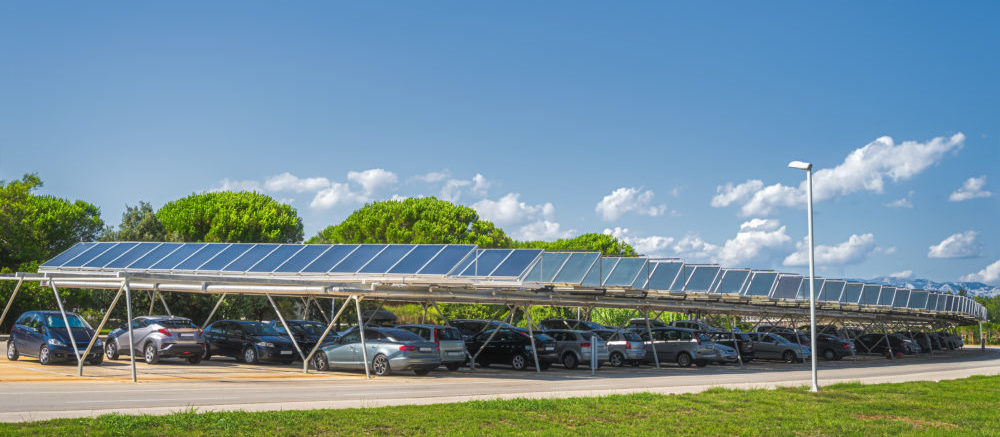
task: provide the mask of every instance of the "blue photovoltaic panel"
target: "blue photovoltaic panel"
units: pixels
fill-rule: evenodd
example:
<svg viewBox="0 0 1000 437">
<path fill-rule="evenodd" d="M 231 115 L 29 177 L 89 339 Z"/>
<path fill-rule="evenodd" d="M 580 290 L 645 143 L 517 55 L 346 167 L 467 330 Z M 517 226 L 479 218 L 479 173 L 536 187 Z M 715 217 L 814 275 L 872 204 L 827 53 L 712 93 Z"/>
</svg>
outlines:
<svg viewBox="0 0 1000 437">
<path fill-rule="evenodd" d="M 887 306 L 891 305 L 896 289 L 893 287 L 886 286 L 882 286 L 880 290 L 877 305 L 883 306 Z"/>
<path fill-rule="evenodd" d="M 772 287 L 777 279 L 777 273 L 773 272 L 755 272 L 752 277 L 749 284 L 746 289 L 744 295 L 749 296 L 768 296 Z"/>
<path fill-rule="evenodd" d="M 160 270 L 170 270 L 186 259 L 193 255 L 206 246 L 208 246 L 204 243 L 185 243 L 167 256 L 152 265 L 151 269 Z"/>
<path fill-rule="evenodd" d="M 466 267 L 460 276 L 488 276 L 512 250 L 506 249 L 486 249 L 480 251 L 477 259 Z"/>
<path fill-rule="evenodd" d="M 599 266 L 601 280 L 600 284 L 603 285 L 606 283 L 608 278 L 613 271 L 617 266 L 617 264 L 623 259 L 618 257 L 602 257 Z"/>
<path fill-rule="evenodd" d="M 257 244 L 248 250 L 222 269 L 225 271 L 234 272 L 246 272 L 253 266 L 278 247 L 278 244 Z"/>
<path fill-rule="evenodd" d="M 120 269 L 125 268 L 163 243 L 156 242 L 144 242 L 138 244 L 134 247 L 113 261 L 107 264 L 104 268 L 115 269 Z"/>
<path fill-rule="evenodd" d="M 864 285 L 859 303 L 863 305 L 876 305 L 878 301 L 879 294 L 882 286 L 876 285 Z"/>
<path fill-rule="evenodd" d="M 715 266 L 698 266 L 687 280 L 687 283 L 684 288 L 684 291 L 697 292 L 708 292 L 714 284 L 719 271 L 721 267 Z"/>
<path fill-rule="evenodd" d="M 273 271 L 279 266 L 289 260 L 294 254 L 303 249 L 304 245 L 298 244 L 282 244 L 248 270 L 251 272 L 269 272 Z"/>
<path fill-rule="evenodd" d="M 348 255 L 330 270 L 331 273 L 355 273 L 369 261 L 373 259 L 378 254 L 387 247 L 387 245 L 375 244 L 361 244 L 358 248 Z"/>
<path fill-rule="evenodd" d="M 844 303 L 858 303 L 860 299 L 861 294 L 863 287 L 863 283 L 847 283 L 844 289 L 843 294 L 840 301 Z"/>
<path fill-rule="evenodd" d="M 389 269 L 402 260 L 402 258 L 414 249 L 415 245 L 389 245 L 359 270 L 360 273 L 387 273 Z"/>
<path fill-rule="evenodd" d="M 841 280 L 826 280 L 819 294 L 819 300 L 822 301 L 835 302 L 839 301 L 846 284 L 846 282 Z"/>
<path fill-rule="evenodd" d="M 927 292 L 920 290 L 912 290 L 907 307 L 914 309 L 925 309 L 927 304 Z"/>
<path fill-rule="evenodd" d="M 776 285 L 771 293 L 770 297 L 780 299 L 793 299 L 797 293 L 803 281 L 803 277 L 796 275 L 781 275 L 778 280 Z"/>
<path fill-rule="evenodd" d="M 943 310 L 946 311 L 953 311 L 954 309 L 954 298 L 955 296 L 951 294 L 948 294 L 945 306 Z"/>
<path fill-rule="evenodd" d="M 808 278 L 804 278 L 798 291 L 795 297 L 797 299 L 809 300 L 810 295 L 809 282 Z M 818 300 L 825 280 L 821 278 L 814 278 L 813 288 Z"/>
<path fill-rule="evenodd" d="M 596 263 L 600 258 L 600 254 L 595 252 L 580 252 L 578 253 L 572 253 L 560 270 L 552 280 L 553 283 L 579 284 L 582 283 L 590 269 L 595 267 Z"/>
<path fill-rule="evenodd" d="M 199 270 L 210 271 L 219 271 L 249 250 L 254 245 L 250 243 L 234 243 L 220 252 L 202 265 L 196 268 Z"/>
<path fill-rule="evenodd" d="M 661 290 L 665 291 L 670 290 L 683 266 L 683 262 L 657 262 L 651 270 L 648 284 L 646 284 L 646 288 L 652 290 Z M 682 287 L 678 285 L 672 289 L 678 290 Z"/>
<path fill-rule="evenodd" d="M 89 242 L 82 242 L 75 244 L 71 247 L 50 260 L 41 265 L 41 267 L 57 267 L 64 263 L 81 254 L 95 245 L 97 243 Z"/>
<path fill-rule="evenodd" d="M 570 253 L 564 252 L 546 252 L 542 254 L 541 258 L 532 268 L 528 274 L 524 276 L 524 280 L 527 281 L 551 283 L 555 275 L 560 269 L 564 263 L 568 260 Z"/>
<path fill-rule="evenodd" d="M 739 294 L 743 287 L 747 279 L 750 274 L 750 270 L 740 270 L 726 270 L 722 273 L 721 277 L 713 291 L 717 293 L 734 294 Z"/>
<path fill-rule="evenodd" d="M 127 267 L 130 269 L 147 269 L 182 246 L 182 243 L 164 243 L 144 255 Z"/>
<path fill-rule="evenodd" d="M 421 245 L 416 247 L 389 270 L 389 274 L 415 274 L 444 248 L 444 245 Z"/>
<path fill-rule="evenodd" d="M 892 306 L 896 308 L 903 308 L 907 307 L 907 302 L 909 295 L 909 290 L 901 288 L 898 288 L 895 293 L 895 296 L 893 301 Z"/>
<path fill-rule="evenodd" d="M 320 255 L 318 255 L 306 266 L 300 270 L 304 273 L 327 273 L 347 256 L 360 248 L 360 245 L 336 245 L 332 246 L 326 246 L 327 250 Z M 284 270 L 287 266 L 282 266 L 279 270 Z"/>
<path fill-rule="evenodd" d="M 539 255 L 542 251 L 539 249 L 516 249 L 489 275 L 493 277 L 520 277 L 530 265 Z"/>
<path fill-rule="evenodd" d="M 430 260 L 417 274 L 438 275 L 443 275 L 451 273 L 456 274 L 460 271 L 455 268 L 463 259 L 473 260 L 472 253 L 476 246 L 473 245 L 448 245 Z"/>
<path fill-rule="evenodd" d="M 646 258 L 622 258 L 610 274 L 605 281 L 605 286 L 631 286 L 639 273 L 645 273 L 644 268 L 648 261 Z"/>
<path fill-rule="evenodd" d="M 117 243 L 97 243 L 97 244 L 84 251 L 79 255 L 62 264 L 61 267 L 81 267 L 89 261 L 95 258 L 105 251 L 114 246 Z"/>
<path fill-rule="evenodd" d="M 927 303 L 925 309 L 928 310 L 936 310 L 937 304 L 937 299 L 938 295 L 936 293 L 928 292 Z"/>
<path fill-rule="evenodd" d="M 83 267 L 100 268 L 122 255 L 137 245 L 137 243 L 129 242 L 119 243 L 85 264 Z"/>
<path fill-rule="evenodd" d="M 176 270 L 196 270 L 201 266 L 227 248 L 229 244 L 207 244 L 185 260 L 172 268 Z"/>
<path fill-rule="evenodd" d="M 294 255 L 287 261 L 281 264 L 273 271 L 276 273 L 296 273 L 301 271 L 305 268 L 323 253 L 329 250 L 333 250 L 339 247 L 349 247 L 353 248 L 355 246 L 338 246 L 316 245 L 304 245 L 306 246 Z M 334 264 L 332 264 L 321 272 L 326 272 Z M 339 262 L 339 257 L 334 263 Z"/>
</svg>

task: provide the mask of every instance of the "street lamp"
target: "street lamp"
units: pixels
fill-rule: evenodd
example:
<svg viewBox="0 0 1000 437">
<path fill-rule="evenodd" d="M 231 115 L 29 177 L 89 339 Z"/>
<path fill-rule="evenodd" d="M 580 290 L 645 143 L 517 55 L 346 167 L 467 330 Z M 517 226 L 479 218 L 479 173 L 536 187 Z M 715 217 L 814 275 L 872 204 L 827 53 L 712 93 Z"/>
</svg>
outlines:
<svg viewBox="0 0 1000 437">
<path fill-rule="evenodd" d="M 809 264 L 810 318 L 811 372 L 812 382 L 811 391 L 818 392 L 817 361 L 815 299 L 814 281 L 815 273 L 814 250 L 813 218 L 812 183 L 812 164 L 800 161 L 792 161 L 787 165 L 791 168 L 807 171 L 807 194 L 808 226 L 809 254 Z"/>
</svg>

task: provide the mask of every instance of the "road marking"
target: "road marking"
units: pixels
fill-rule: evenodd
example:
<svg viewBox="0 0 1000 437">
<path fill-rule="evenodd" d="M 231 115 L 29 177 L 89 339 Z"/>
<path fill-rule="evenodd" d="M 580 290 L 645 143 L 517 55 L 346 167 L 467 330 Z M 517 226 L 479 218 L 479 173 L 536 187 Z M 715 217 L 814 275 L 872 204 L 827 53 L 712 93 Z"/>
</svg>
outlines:
<svg viewBox="0 0 1000 437">
<path fill-rule="evenodd" d="M 231 396 L 233 397 L 214 397 L 200 398 L 192 400 L 191 398 L 162 398 L 150 399 L 151 402 L 162 401 L 193 401 L 208 400 L 235 399 L 239 399 L 239 397 Z M 101 403 L 124 402 L 128 402 L 128 400 L 116 399 L 111 400 L 92 400 L 70 401 L 64 401 L 68 404 L 82 404 Z"/>
</svg>

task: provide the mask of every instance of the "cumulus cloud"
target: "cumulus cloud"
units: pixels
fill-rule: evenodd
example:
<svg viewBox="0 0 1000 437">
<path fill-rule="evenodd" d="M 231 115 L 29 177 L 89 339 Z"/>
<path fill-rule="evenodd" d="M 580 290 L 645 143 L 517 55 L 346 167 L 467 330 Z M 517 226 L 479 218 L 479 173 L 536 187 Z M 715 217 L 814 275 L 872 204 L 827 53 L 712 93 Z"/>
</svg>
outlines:
<svg viewBox="0 0 1000 437">
<path fill-rule="evenodd" d="M 639 188 L 631 187 L 622 187 L 605 196 L 596 206 L 595 210 L 604 220 L 611 221 L 619 218 L 626 213 L 631 212 L 652 216 L 660 216 L 666 212 L 666 205 L 653 205 L 654 192 L 650 190 L 643 191 Z"/>
<path fill-rule="evenodd" d="M 521 224 L 541 218 L 551 219 L 554 214 L 554 206 L 548 202 L 543 204 L 531 205 L 521 201 L 518 193 L 509 193 L 497 200 L 483 199 L 471 205 L 482 217 L 503 227 Z"/>
<path fill-rule="evenodd" d="M 908 279 L 912 277 L 913 275 L 913 271 L 911 270 L 902 270 L 904 271 L 896 272 L 892 273 L 888 275 L 890 277 L 900 279 Z"/>
<path fill-rule="evenodd" d="M 539 240 L 548 241 L 570 237 L 576 232 L 572 230 L 562 230 L 559 223 L 547 220 L 539 220 L 532 223 L 522 226 L 515 231 L 514 237 L 519 240 L 526 241 Z"/>
<path fill-rule="evenodd" d="M 912 190 L 908 192 L 907 196 L 887 203 L 882 204 L 886 207 L 893 208 L 906 208 L 913 209 L 912 196 L 916 193 Z"/>
<path fill-rule="evenodd" d="M 422 175 L 418 175 L 411 178 L 413 180 L 422 182 L 427 183 L 435 183 L 440 182 L 444 180 L 449 176 L 449 172 L 445 171 L 439 172 L 430 172 Z"/>
<path fill-rule="evenodd" d="M 973 282 L 979 282 L 996 285 L 1000 283 L 1000 260 L 997 260 L 976 273 L 966 275 L 961 278 L 962 281 Z"/>
<path fill-rule="evenodd" d="M 467 179 L 448 179 L 442 188 L 439 197 L 444 200 L 451 202 L 457 202 L 461 196 L 466 186 L 474 194 L 481 196 L 486 196 L 491 183 L 481 174 L 477 174 L 471 180 Z"/>
<path fill-rule="evenodd" d="M 254 191 L 258 192 L 262 191 L 259 182 L 252 180 L 234 180 L 227 178 L 225 178 L 220 181 L 218 186 L 209 189 L 208 192 L 219 192 L 230 191 L 234 192 L 243 191 Z"/>
<path fill-rule="evenodd" d="M 954 234 L 946 238 L 937 245 L 930 246 L 928 254 L 928 258 L 970 258 L 979 256 L 981 248 L 977 241 L 978 232 L 970 230 L 968 231 Z"/>
<path fill-rule="evenodd" d="M 833 168 L 821 169 L 814 172 L 814 202 L 848 195 L 859 191 L 882 192 L 887 180 L 897 182 L 909 179 L 940 161 L 947 152 L 960 150 L 966 138 L 961 132 L 950 137 L 938 137 L 925 142 L 906 141 L 896 145 L 891 137 L 884 136 L 850 153 L 841 164 Z M 806 185 L 805 181 L 797 188 L 777 184 L 766 186 L 759 180 L 750 180 L 738 185 L 728 184 L 717 187 L 717 194 L 711 201 L 713 207 L 724 207 L 733 204 L 742 204 L 741 214 L 745 216 L 766 215 L 781 207 L 804 205 Z"/>
<path fill-rule="evenodd" d="M 279 192 L 289 191 L 298 192 L 313 192 L 318 191 L 331 185 L 331 181 L 324 177 L 304 178 L 300 178 L 288 172 L 286 172 L 273 176 L 265 180 L 264 186 L 268 191 Z"/>
<path fill-rule="evenodd" d="M 868 256 L 876 251 L 877 247 L 873 234 L 867 233 L 862 235 L 855 234 L 851 235 L 848 240 L 834 246 L 822 245 L 816 245 L 814 254 L 816 264 L 820 264 L 825 267 L 834 266 L 841 266 L 860 263 L 865 260 Z M 796 251 L 785 258 L 784 265 L 789 266 L 801 266 L 808 265 L 808 238 L 805 238 L 796 244 Z"/>
<path fill-rule="evenodd" d="M 365 196 L 370 196 L 384 188 L 393 185 L 398 181 L 398 177 L 393 173 L 380 168 L 376 168 L 359 172 L 351 171 L 347 174 L 347 179 L 361 186 Z"/>
<path fill-rule="evenodd" d="M 310 204 L 311 208 L 326 209 L 336 206 L 360 203 L 367 201 L 366 197 L 360 194 L 353 192 L 347 184 L 334 182 L 328 187 L 317 192 Z"/>
<path fill-rule="evenodd" d="M 628 228 L 616 227 L 612 229 L 604 229 L 604 234 L 613 236 L 631 245 L 638 253 L 648 255 L 673 255 L 673 251 L 669 250 L 675 240 L 671 237 L 655 236 L 641 237 L 631 234 Z"/>
<path fill-rule="evenodd" d="M 949 201 L 954 202 L 959 202 L 979 198 L 990 197 L 992 193 L 983 189 L 986 182 L 986 176 L 984 175 L 977 178 L 970 178 L 958 189 L 949 195 Z"/>
<path fill-rule="evenodd" d="M 634 235 L 626 228 L 605 229 L 604 233 L 620 239 L 633 246 L 640 253 L 655 256 L 677 256 L 689 262 L 708 262 L 717 263 L 730 267 L 749 265 L 757 266 L 764 265 L 770 266 L 777 258 L 790 250 L 791 238 L 787 235 L 786 228 L 776 220 L 762 219 L 755 219 L 743 223 L 735 236 L 721 245 L 712 244 L 695 235 L 688 235 L 678 239 L 667 236 L 642 236 Z"/>
</svg>

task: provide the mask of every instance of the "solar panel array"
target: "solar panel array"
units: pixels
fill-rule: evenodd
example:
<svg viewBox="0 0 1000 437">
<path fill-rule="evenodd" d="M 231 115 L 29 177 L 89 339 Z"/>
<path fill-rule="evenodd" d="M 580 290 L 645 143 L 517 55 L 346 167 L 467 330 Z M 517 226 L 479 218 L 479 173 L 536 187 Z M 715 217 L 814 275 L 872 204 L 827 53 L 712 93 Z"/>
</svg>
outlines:
<svg viewBox="0 0 1000 437">
<path fill-rule="evenodd" d="M 726 269 L 711 264 L 688 264 L 676 259 L 655 259 L 640 257 L 611 257 L 592 252 L 550 252 L 537 249 L 480 249 L 473 245 L 445 244 L 354 244 L 323 245 L 254 243 L 83 242 L 77 244 L 40 266 L 42 271 L 160 272 L 223 275 L 316 276 L 419 276 L 508 280 L 556 285 L 627 288 L 675 293 L 705 293 L 787 300 L 809 300 L 809 280 L 801 275 L 749 269 Z M 827 303 L 965 313 L 984 319 L 987 310 L 972 299 L 945 293 L 816 277 L 813 283 L 818 301 Z"/>
</svg>

